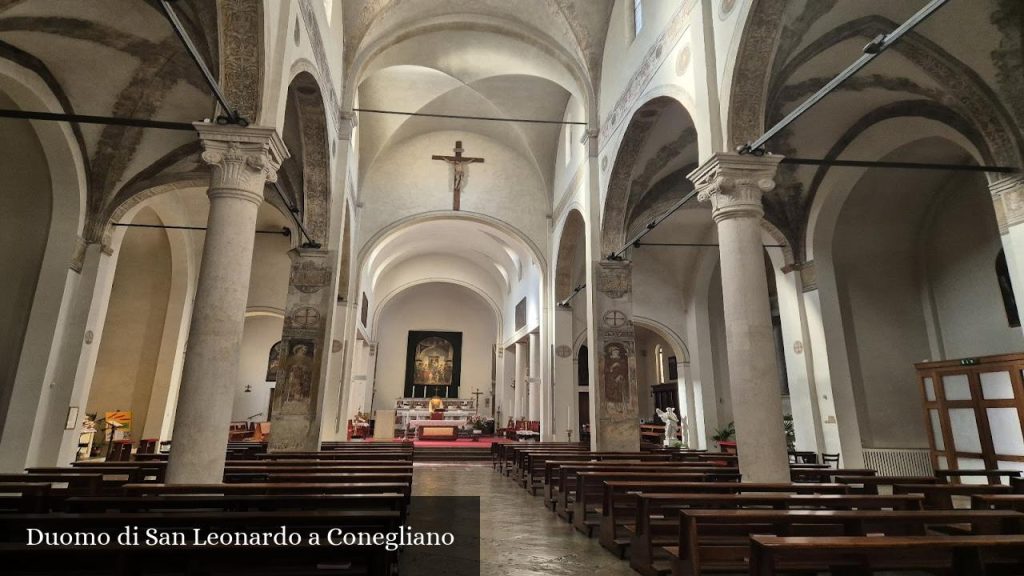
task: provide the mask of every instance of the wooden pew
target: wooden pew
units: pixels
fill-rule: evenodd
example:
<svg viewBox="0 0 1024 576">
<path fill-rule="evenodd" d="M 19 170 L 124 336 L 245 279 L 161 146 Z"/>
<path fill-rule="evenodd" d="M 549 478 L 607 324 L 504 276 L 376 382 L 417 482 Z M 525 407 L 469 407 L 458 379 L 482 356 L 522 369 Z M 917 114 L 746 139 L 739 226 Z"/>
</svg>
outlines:
<svg viewBox="0 0 1024 576">
<path fill-rule="evenodd" d="M 584 471 L 577 473 L 572 510 L 571 523 L 578 531 L 590 537 L 595 529 L 599 527 L 604 482 L 618 480 L 696 482 L 739 482 L 739 473 L 718 471 L 724 469 L 716 469 L 714 473 L 694 472 L 592 472 Z"/>
<path fill-rule="evenodd" d="M 990 573 L 988 567 L 994 563 L 1014 574 L 1024 573 L 1024 536 L 1014 535 L 986 536 L 936 536 L 878 537 L 853 536 L 835 537 L 787 537 L 756 535 L 751 538 L 749 575 L 754 576 L 769 576 L 794 570 L 813 572 L 826 570 L 836 574 L 853 575 L 867 575 L 879 570 L 938 570 L 959 575 L 980 575 Z"/>
<path fill-rule="evenodd" d="M 29 482 L 21 483 L 0 483 L 0 514 L 13 512 L 32 513 L 41 513 L 49 511 L 51 507 L 51 494 L 52 488 L 51 484 L 42 482 L 37 483 Z"/>
<path fill-rule="evenodd" d="M 834 469 L 826 468 L 822 469 L 816 468 L 791 468 L 791 478 L 793 482 L 833 482 L 833 478 L 837 476 L 848 476 L 869 477 L 877 475 L 877 471 L 870 469 Z"/>
<path fill-rule="evenodd" d="M 960 469 L 962 470 L 939 469 L 934 471 L 935 476 L 940 479 L 947 482 L 951 479 L 955 479 L 959 483 L 963 477 L 985 477 L 988 481 L 988 483 L 994 485 L 1003 483 L 999 479 L 1003 477 L 1010 478 L 1021 478 L 1021 471 L 1017 470 L 1002 470 L 996 469 L 982 470 Z"/>
<path fill-rule="evenodd" d="M 142 465 L 134 462 L 118 462 L 121 465 L 80 467 L 39 467 L 27 468 L 26 472 L 33 475 L 44 474 L 59 474 L 63 475 L 78 474 L 100 474 L 106 479 L 113 477 L 120 478 L 133 483 L 141 482 L 151 479 L 162 482 L 166 467 L 155 467 Z"/>
<path fill-rule="evenodd" d="M 532 494 L 536 495 L 537 490 L 543 488 L 549 480 L 547 462 L 598 462 L 602 463 L 617 462 L 634 462 L 638 463 L 671 462 L 671 456 L 664 454 L 636 453 L 586 453 L 573 456 L 542 454 L 532 454 L 527 457 L 527 467 L 524 471 L 519 484 Z"/>
<path fill-rule="evenodd" d="M 893 488 L 893 494 L 923 494 L 925 498 L 924 507 L 928 509 L 943 510 L 954 510 L 953 496 L 968 497 L 978 494 L 1007 494 L 1011 492 L 1011 487 L 1004 485 L 974 485 L 926 484 L 895 484 Z"/>
<path fill-rule="evenodd" d="M 29 474 L 0 474 L 0 483 L 5 484 L 16 483 L 20 484 L 29 483 L 45 483 L 67 485 L 59 490 L 52 490 L 53 496 L 90 495 L 100 495 L 104 486 L 103 476 L 99 474 L 88 474 L 84 473 L 72 474 Z"/>
<path fill-rule="evenodd" d="M 609 524 L 602 523 L 602 545 L 621 556 L 629 546 L 631 566 L 642 573 L 655 573 L 659 564 L 663 570 L 669 563 L 660 547 L 673 545 L 679 536 L 680 511 L 684 509 L 735 509 L 764 508 L 781 510 L 804 509 L 845 510 L 921 510 L 923 497 L 919 495 L 887 496 L 874 495 L 765 493 L 754 488 L 746 492 L 730 494 L 639 494 L 634 497 L 636 503 L 631 525 L 613 526 L 614 516 L 609 515 Z"/>
<path fill-rule="evenodd" d="M 1024 495 L 1020 494 L 991 494 L 987 495 L 975 494 L 971 496 L 971 508 L 980 510 L 993 509 L 1000 509 L 1015 510 L 1019 512 L 1024 512 Z"/>
<path fill-rule="evenodd" d="M 557 501 L 564 487 L 574 487 L 576 473 L 581 469 L 594 470 L 606 470 L 610 467 L 624 467 L 628 466 L 630 470 L 643 471 L 672 470 L 687 471 L 694 468 L 703 469 L 713 468 L 698 462 L 662 461 L 643 461 L 608 459 L 599 462 L 579 461 L 549 460 L 545 462 L 544 483 L 544 505 L 552 511 L 556 510 Z"/>
<path fill-rule="evenodd" d="M 134 512 L 188 510 L 192 511 L 207 510 L 231 512 L 257 511 L 312 510 L 390 510 L 399 512 L 401 521 L 406 519 L 407 507 L 404 495 L 398 492 L 358 494 L 275 494 L 271 495 L 239 494 L 175 494 L 136 496 L 74 497 L 64 501 L 65 511 L 78 513 L 119 512 Z"/>
<path fill-rule="evenodd" d="M 838 475 L 833 477 L 833 481 L 837 483 L 850 485 L 850 493 L 879 494 L 879 486 L 887 486 L 891 492 L 892 487 L 897 484 L 935 484 L 939 482 L 938 478 L 925 476 L 848 476 Z"/>
<path fill-rule="evenodd" d="M 582 466 L 564 466 L 559 468 L 557 479 L 552 492 L 555 496 L 554 511 L 560 517 L 571 523 L 575 513 L 575 505 L 579 488 L 578 475 L 580 471 L 599 472 L 605 469 L 600 467 L 590 469 Z M 635 471 L 656 474 L 663 471 L 669 473 L 701 474 L 703 481 L 710 481 L 721 480 L 731 482 L 740 480 L 738 469 L 715 466 L 702 466 L 700 462 L 679 464 L 693 464 L 680 468 L 674 468 L 649 470 L 639 469 Z M 589 485 L 591 492 L 587 497 L 594 496 L 590 499 L 598 503 L 603 492 L 600 482 L 597 481 Z M 628 480 L 649 481 L 654 479 L 632 477 Z M 613 468 L 607 471 L 629 472 L 634 471 L 631 466 L 628 470 L 617 470 Z M 671 478 L 665 478 L 664 481 L 671 481 Z"/>
<path fill-rule="evenodd" d="M 938 510 L 910 511 L 873 510 L 839 511 L 804 510 L 682 510 L 680 520 L 680 530 L 677 546 L 664 548 L 671 558 L 672 576 L 701 574 L 705 571 L 748 571 L 747 560 L 750 555 L 750 536 L 754 534 L 793 536 L 863 536 L 869 534 L 882 534 L 891 536 L 924 535 L 930 526 L 956 524 L 971 524 L 972 535 L 989 535 L 1019 532 L 1024 515 L 1009 511 Z"/>
<path fill-rule="evenodd" d="M 381 493 L 401 493 L 408 503 L 411 493 L 411 487 L 408 483 L 400 482 L 386 483 L 382 482 L 366 483 L 351 482 L 347 483 L 246 483 L 224 484 L 161 484 L 149 483 L 124 485 L 123 494 L 130 496 L 177 494 L 273 495 L 284 494 L 358 494 Z"/>
</svg>

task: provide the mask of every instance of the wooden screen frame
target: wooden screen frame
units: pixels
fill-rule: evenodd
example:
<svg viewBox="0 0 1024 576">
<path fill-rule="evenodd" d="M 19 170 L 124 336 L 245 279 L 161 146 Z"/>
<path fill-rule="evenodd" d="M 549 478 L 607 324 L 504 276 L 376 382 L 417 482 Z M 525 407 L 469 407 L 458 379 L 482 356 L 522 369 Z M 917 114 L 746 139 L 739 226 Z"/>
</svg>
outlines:
<svg viewBox="0 0 1024 576">
<path fill-rule="evenodd" d="M 917 363 L 918 382 L 922 400 L 924 417 L 933 469 L 939 469 L 938 458 L 945 457 L 948 469 L 957 470 L 959 458 L 981 459 L 987 469 L 996 469 L 999 461 L 1024 463 L 1024 456 L 997 454 L 994 448 L 987 408 L 1016 408 L 1021 427 L 1024 432 L 1024 354 L 1011 354 L 968 359 Z M 982 452 L 968 452 L 956 450 L 951 426 L 949 410 L 964 408 L 973 409 L 976 420 Z M 1014 397 L 1010 399 L 987 400 L 983 396 L 980 375 L 985 372 L 1009 372 Z M 961 375 L 967 377 L 971 395 L 971 400 L 946 400 L 943 377 Z M 944 449 L 937 449 L 930 414 L 933 409 L 938 412 Z M 932 382 L 935 400 L 928 400 L 925 381 L 929 377 Z M 990 482 L 998 482 L 998 478 L 990 478 Z"/>
</svg>

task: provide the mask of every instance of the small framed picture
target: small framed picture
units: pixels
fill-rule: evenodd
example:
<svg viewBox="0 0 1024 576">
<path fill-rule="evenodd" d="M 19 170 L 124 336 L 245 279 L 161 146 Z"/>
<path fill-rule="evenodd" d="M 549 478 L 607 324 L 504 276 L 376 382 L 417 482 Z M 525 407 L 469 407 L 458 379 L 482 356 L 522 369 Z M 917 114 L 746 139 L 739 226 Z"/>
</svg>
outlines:
<svg viewBox="0 0 1024 576">
<path fill-rule="evenodd" d="M 69 408 L 65 425 L 65 430 L 74 430 L 77 426 L 78 423 L 79 407 L 75 406 L 70 406 Z"/>
</svg>

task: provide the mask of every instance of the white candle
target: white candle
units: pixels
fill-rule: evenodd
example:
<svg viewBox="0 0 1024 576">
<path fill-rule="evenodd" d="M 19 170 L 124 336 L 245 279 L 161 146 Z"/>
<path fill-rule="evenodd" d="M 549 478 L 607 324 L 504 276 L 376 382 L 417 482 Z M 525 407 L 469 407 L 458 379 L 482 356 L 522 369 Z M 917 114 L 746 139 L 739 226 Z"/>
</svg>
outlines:
<svg viewBox="0 0 1024 576">
<path fill-rule="evenodd" d="M 570 428 L 571 424 L 571 406 L 567 406 L 567 416 L 566 425 L 567 429 Z"/>
</svg>

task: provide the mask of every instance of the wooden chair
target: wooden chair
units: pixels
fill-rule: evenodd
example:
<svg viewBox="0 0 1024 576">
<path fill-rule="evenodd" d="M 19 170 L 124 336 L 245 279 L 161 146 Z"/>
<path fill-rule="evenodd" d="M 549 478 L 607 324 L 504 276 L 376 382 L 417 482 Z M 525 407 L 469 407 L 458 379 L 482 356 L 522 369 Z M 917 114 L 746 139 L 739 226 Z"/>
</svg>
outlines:
<svg viewBox="0 0 1024 576">
<path fill-rule="evenodd" d="M 839 465 L 840 454 L 838 453 L 834 454 L 822 453 L 822 463 L 830 465 L 834 463 L 838 469 Z"/>
</svg>

